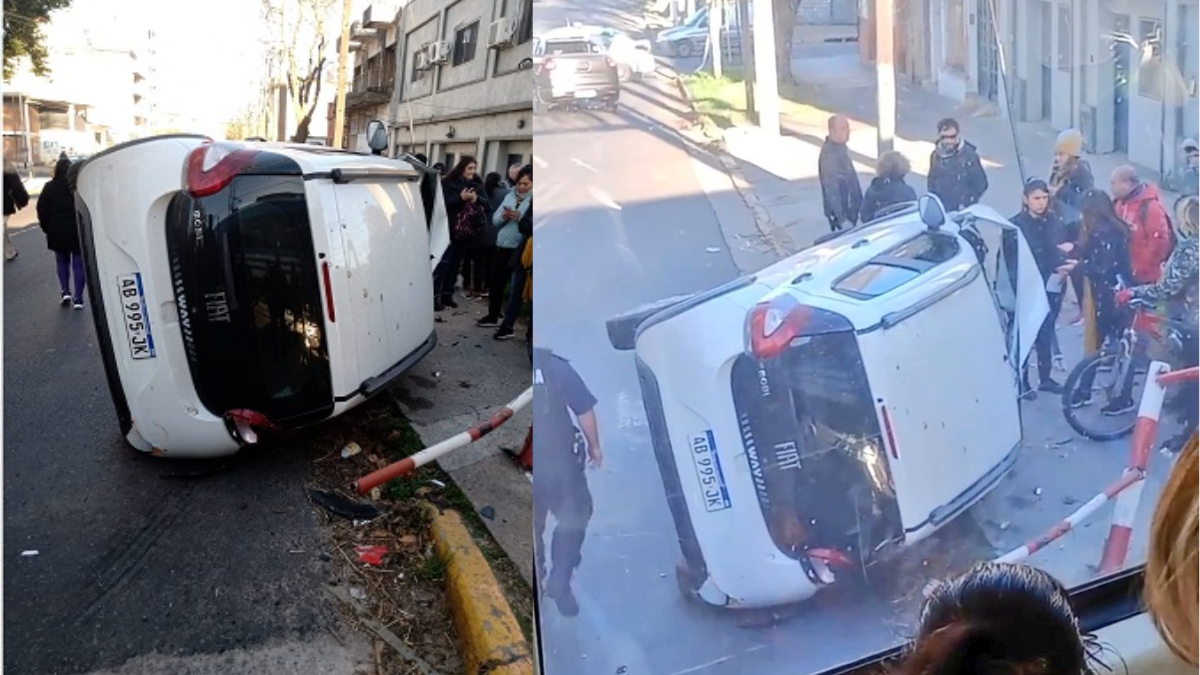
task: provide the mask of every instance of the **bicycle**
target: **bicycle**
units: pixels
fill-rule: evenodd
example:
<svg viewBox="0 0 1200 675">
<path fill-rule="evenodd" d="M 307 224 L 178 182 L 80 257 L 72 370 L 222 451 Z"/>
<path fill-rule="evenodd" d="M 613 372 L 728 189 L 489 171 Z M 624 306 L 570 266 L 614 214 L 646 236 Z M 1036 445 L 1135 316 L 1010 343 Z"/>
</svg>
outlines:
<svg viewBox="0 0 1200 675">
<path fill-rule="evenodd" d="M 1178 355 L 1183 347 L 1183 331 L 1175 323 L 1152 311 L 1154 303 L 1134 297 L 1127 306 L 1134 311 L 1129 326 L 1124 329 L 1120 338 L 1105 345 L 1098 351 L 1085 357 L 1074 367 L 1064 383 L 1062 397 L 1062 410 L 1067 422 L 1076 433 L 1095 441 L 1108 441 L 1122 438 L 1132 433 L 1136 423 L 1136 414 L 1112 431 L 1102 431 L 1080 419 L 1078 412 L 1093 403 L 1098 392 L 1104 399 L 1104 415 L 1110 418 L 1136 411 L 1135 377 L 1145 372 L 1145 351 L 1148 344 L 1165 345 L 1170 356 Z M 1111 375 L 1111 381 L 1097 387 L 1097 378 L 1104 373 Z"/>
</svg>

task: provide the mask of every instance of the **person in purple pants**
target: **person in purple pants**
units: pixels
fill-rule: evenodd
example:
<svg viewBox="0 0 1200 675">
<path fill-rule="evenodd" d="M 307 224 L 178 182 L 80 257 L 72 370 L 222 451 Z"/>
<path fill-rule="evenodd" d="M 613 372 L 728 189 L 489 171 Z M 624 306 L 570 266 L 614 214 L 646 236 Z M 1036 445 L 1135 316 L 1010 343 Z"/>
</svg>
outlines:
<svg viewBox="0 0 1200 675">
<path fill-rule="evenodd" d="M 72 164 L 67 158 L 60 158 L 56 164 L 53 177 L 44 187 L 36 206 L 40 227 L 46 236 L 48 248 L 55 253 L 61 291 L 60 304 L 64 306 L 71 304 L 78 310 L 84 309 L 83 296 L 86 283 L 79 236 L 75 215 L 74 198 L 66 177 Z M 71 281 L 74 276 L 74 288 L 72 294 Z"/>
</svg>

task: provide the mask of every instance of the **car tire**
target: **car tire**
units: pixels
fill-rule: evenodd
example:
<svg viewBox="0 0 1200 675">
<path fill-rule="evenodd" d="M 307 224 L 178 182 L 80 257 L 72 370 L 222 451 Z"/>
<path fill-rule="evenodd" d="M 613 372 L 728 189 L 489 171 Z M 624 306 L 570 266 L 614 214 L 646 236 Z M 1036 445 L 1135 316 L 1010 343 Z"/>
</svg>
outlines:
<svg viewBox="0 0 1200 675">
<path fill-rule="evenodd" d="M 679 58 L 688 58 L 694 54 L 694 48 L 690 40 L 682 40 L 672 44 L 672 50 L 675 56 Z"/>
<path fill-rule="evenodd" d="M 637 332 L 644 321 L 650 317 L 670 307 L 679 304 L 695 294 L 685 294 L 667 298 L 638 306 L 608 319 L 606 326 L 610 343 L 614 349 L 621 351 L 630 351 L 635 348 Z"/>
<path fill-rule="evenodd" d="M 683 598 L 690 603 L 698 605 L 706 605 L 697 593 L 695 581 L 690 571 L 687 566 L 683 561 L 678 561 L 675 566 L 675 577 L 678 589 Z"/>
</svg>

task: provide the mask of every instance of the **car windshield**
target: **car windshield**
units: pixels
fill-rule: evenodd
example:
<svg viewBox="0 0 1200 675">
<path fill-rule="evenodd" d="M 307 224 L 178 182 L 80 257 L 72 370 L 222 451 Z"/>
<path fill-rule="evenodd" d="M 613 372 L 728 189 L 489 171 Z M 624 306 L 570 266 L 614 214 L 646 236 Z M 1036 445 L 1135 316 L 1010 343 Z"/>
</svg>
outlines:
<svg viewBox="0 0 1200 675">
<path fill-rule="evenodd" d="M 564 104 L 557 98 L 535 113 L 538 183 L 536 345 L 562 357 L 596 400 L 592 415 L 553 445 L 585 467 L 535 494 L 538 553 L 546 563 L 539 628 L 546 674 L 865 675 L 920 634 L 926 592 L 985 561 L 1014 562 L 1046 571 L 1070 590 L 1081 625 L 1090 630 L 1141 611 L 1138 593 L 1155 505 L 1197 414 L 1194 389 L 1158 381 L 1155 368 L 1193 366 L 1195 313 L 1188 293 L 1154 285 L 1166 278 L 1177 199 L 1197 193 L 1198 100 L 1200 13 L 1194 2 L 1131 3 L 943 0 L 936 2 L 779 2 L 749 30 L 749 3 L 691 3 L 535 2 L 535 35 L 574 21 L 617 30 L 651 50 L 657 72 L 622 74 L 616 110 L 595 103 L 591 87 Z M 1140 408 L 1166 392 L 1156 433 L 1135 432 Z M 707 43 L 708 9 L 722 5 L 720 45 Z M 1138 296 L 1157 298 L 1154 319 L 1120 304 Z"/>
<path fill-rule="evenodd" d="M 555 56 L 565 55 L 596 54 L 602 52 L 602 48 L 596 43 L 590 40 L 589 39 L 565 39 L 548 41 L 545 46 L 545 54 Z"/>
<path fill-rule="evenodd" d="M 219 415 L 234 409 L 252 409 L 280 422 L 290 422 L 326 414 L 332 406 L 330 371 L 325 342 L 324 316 L 303 182 L 299 176 L 240 176 L 215 195 L 194 200 L 184 192 L 174 198 L 168 212 L 168 236 L 176 294 L 191 369 L 200 399 L 211 412 Z"/>
</svg>

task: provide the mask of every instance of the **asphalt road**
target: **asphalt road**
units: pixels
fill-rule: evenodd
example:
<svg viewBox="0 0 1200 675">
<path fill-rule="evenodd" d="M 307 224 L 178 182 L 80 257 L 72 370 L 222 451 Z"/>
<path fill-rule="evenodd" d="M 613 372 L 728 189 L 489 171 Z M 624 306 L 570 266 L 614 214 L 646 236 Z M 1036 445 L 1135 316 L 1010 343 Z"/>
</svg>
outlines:
<svg viewBox="0 0 1200 675">
<path fill-rule="evenodd" d="M 304 449 L 279 447 L 218 465 L 159 460 L 136 454 L 120 438 L 95 338 L 91 312 L 59 307 L 53 257 L 36 227 L 14 235 L 22 254 L 4 267 L 4 672 L 23 675 L 70 674 L 117 667 L 140 654 L 163 658 L 226 654 L 269 648 L 258 658 L 216 668 L 212 672 L 298 672 L 299 663 L 325 664 L 317 668 L 340 668 L 344 654 L 324 653 L 315 661 L 296 660 L 305 641 L 323 642 L 338 622 L 320 586 L 328 577 L 318 556 L 323 538 L 302 489 L 310 467 Z M 186 672 L 176 664 L 137 672 Z M 203 477 L 179 477 L 184 473 L 217 469 L 229 468 Z M 333 653 L 346 649 L 331 640 Z"/>
<path fill-rule="evenodd" d="M 1071 437 L 1052 396 L 1024 405 L 1025 449 L 1020 466 L 965 518 L 961 518 L 912 555 L 903 579 L 889 588 L 833 587 L 789 614 L 716 612 L 681 599 L 672 573 L 680 554 L 640 407 L 640 394 L 631 356 L 611 349 L 604 331 L 605 318 L 643 302 L 712 287 L 739 274 L 725 235 L 728 196 L 711 194 L 712 158 L 688 146 L 675 132 L 683 105 L 669 81 L 628 84 L 617 113 L 552 113 L 535 119 L 539 206 L 534 238 L 539 282 L 535 296 L 536 340 L 570 360 L 596 395 L 606 465 L 589 476 L 596 507 L 575 585 L 582 609 L 579 618 L 566 619 L 544 604 L 542 641 L 547 675 L 735 675 L 799 675 L 820 672 L 898 644 L 910 634 L 923 581 L 1010 550 L 1042 532 L 1119 476 L 1127 454 L 1127 441 L 1096 445 Z M 1073 585 L 1089 578 L 1107 530 L 1105 511 L 1091 523 L 1040 554 L 1036 561 Z M 613 0 L 598 4 L 551 1 L 537 4 L 535 32 L 573 21 L 610 25 L 636 33 L 636 25 L 625 20 L 633 4 Z M 1145 547 L 1143 534 L 1168 464 L 1160 460 L 1151 468 L 1133 548 Z M 1079 329 L 1063 328 L 1059 335 L 1069 362 L 1076 356 Z"/>
</svg>

